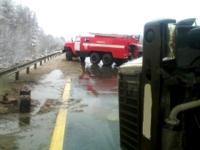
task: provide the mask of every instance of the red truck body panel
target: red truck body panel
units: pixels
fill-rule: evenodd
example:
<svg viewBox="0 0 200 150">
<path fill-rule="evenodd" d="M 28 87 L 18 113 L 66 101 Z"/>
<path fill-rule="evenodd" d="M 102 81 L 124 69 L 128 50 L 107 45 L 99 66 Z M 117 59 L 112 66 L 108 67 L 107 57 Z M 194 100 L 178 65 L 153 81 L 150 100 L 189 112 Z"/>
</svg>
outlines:
<svg viewBox="0 0 200 150">
<path fill-rule="evenodd" d="M 67 48 L 70 48 L 74 56 L 76 56 L 76 51 L 74 49 L 74 42 L 66 42 L 64 45 L 64 50 L 66 51 Z"/>
</svg>

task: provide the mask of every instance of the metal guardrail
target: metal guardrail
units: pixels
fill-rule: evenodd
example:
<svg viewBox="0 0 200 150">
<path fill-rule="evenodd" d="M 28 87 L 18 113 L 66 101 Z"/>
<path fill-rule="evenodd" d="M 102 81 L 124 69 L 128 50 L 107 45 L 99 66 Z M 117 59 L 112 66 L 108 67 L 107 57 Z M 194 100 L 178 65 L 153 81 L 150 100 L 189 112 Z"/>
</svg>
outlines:
<svg viewBox="0 0 200 150">
<path fill-rule="evenodd" d="M 61 52 L 57 52 L 50 54 L 46 56 L 39 58 L 36 59 L 25 63 L 13 66 L 9 67 L 11 68 L 5 68 L 7 69 L 0 70 L 0 77 L 4 75 L 13 74 L 15 73 L 16 74 L 15 79 L 18 80 L 19 78 L 19 71 L 24 70 L 26 68 L 27 70 L 26 71 L 28 75 L 30 68 L 30 66 L 34 65 L 35 70 L 37 68 L 37 64 L 39 61 L 41 66 L 42 64 L 43 59 L 45 63 L 48 58 L 49 61 L 49 59 L 58 55 L 62 54 Z"/>
</svg>

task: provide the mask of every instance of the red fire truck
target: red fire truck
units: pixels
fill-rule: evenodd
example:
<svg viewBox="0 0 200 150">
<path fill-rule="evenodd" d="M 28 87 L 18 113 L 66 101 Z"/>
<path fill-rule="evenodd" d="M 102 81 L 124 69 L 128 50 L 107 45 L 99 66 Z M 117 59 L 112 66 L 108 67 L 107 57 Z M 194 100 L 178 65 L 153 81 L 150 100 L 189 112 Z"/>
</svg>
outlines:
<svg viewBox="0 0 200 150">
<path fill-rule="evenodd" d="M 90 57 L 90 60 L 92 64 L 97 64 L 102 60 L 103 64 L 107 66 L 111 65 L 114 61 L 116 64 L 120 64 L 126 61 L 131 58 L 137 58 L 141 54 L 140 49 L 141 45 L 139 44 L 139 40 L 136 36 L 128 35 L 108 34 L 92 33 L 91 32 L 92 36 L 79 36 L 75 38 L 75 41 L 70 42 L 66 42 L 64 46 L 64 52 L 66 52 L 66 59 L 71 61 L 73 57 L 80 57 L 82 61 L 83 59 L 84 61 L 85 57 Z"/>
</svg>

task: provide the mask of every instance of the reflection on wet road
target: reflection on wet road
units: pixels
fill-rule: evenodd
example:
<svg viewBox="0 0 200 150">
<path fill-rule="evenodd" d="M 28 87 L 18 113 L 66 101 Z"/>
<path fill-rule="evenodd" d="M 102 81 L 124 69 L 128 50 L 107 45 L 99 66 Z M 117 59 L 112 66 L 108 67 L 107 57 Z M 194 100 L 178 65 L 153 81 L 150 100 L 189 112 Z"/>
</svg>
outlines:
<svg viewBox="0 0 200 150">
<path fill-rule="evenodd" d="M 85 85 L 87 88 L 87 90 L 93 92 L 94 94 L 113 93 L 111 92 L 116 93 L 117 91 L 117 70 L 115 67 L 111 67 L 94 65 L 88 66 L 87 65 L 86 69 L 84 64 L 82 64 L 82 69 L 83 71 L 79 78 L 80 84 L 81 85 Z"/>
<path fill-rule="evenodd" d="M 37 113 L 39 110 L 44 104 L 47 100 L 58 100 L 62 94 L 63 88 L 65 83 L 64 76 L 61 70 L 53 70 L 48 74 L 42 77 L 42 78 L 38 83 L 38 84 L 33 87 L 31 95 L 32 95 L 32 99 L 39 100 L 40 100 L 40 107 L 37 107 L 34 111 L 33 113 Z"/>
<path fill-rule="evenodd" d="M 71 101 L 78 101 L 74 105 L 74 109 L 69 109 L 67 125 L 67 129 L 65 134 L 64 149 L 73 150 L 115 150 L 120 149 L 119 142 L 119 126 L 118 107 L 118 103 L 117 80 L 117 72 L 116 68 L 110 67 L 92 65 L 90 66 L 82 64 L 83 71 L 78 80 L 72 80 L 72 86 Z"/>
</svg>

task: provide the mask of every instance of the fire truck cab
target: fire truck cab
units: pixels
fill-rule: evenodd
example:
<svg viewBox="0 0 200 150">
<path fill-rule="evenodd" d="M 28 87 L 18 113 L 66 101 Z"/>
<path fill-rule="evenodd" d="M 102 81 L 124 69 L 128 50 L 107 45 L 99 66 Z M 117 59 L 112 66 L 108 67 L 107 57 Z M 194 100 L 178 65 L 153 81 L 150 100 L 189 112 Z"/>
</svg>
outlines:
<svg viewBox="0 0 200 150">
<path fill-rule="evenodd" d="M 83 61 L 86 57 L 90 57 L 90 60 L 92 64 L 97 64 L 102 60 L 103 64 L 107 66 L 111 65 L 114 62 L 118 64 L 120 64 L 132 58 L 136 58 L 141 54 L 139 41 L 136 37 L 128 35 L 107 34 L 93 33 L 93 36 L 80 36 L 76 37 L 74 41 L 70 42 L 66 42 L 64 46 L 64 50 L 66 53 L 66 59 L 71 61 L 73 57 L 80 57 Z"/>
</svg>

